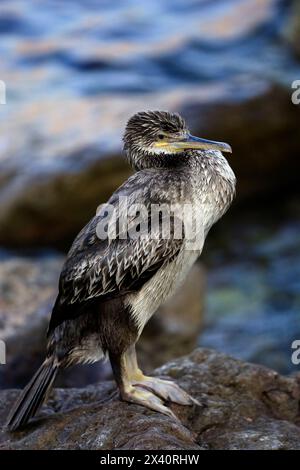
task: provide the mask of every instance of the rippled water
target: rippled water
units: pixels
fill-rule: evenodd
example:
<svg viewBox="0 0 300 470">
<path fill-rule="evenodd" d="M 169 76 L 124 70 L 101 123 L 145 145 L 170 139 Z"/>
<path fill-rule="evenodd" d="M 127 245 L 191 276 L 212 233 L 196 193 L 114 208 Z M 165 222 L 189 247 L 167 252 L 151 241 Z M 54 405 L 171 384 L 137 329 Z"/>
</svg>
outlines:
<svg viewBox="0 0 300 470">
<path fill-rule="evenodd" d="M 280 28 L 284 20 L 286 2 L 279 0 L 221 0 L 177 0 L 142 2 L 138 0 L 93 1 L 49 0 L 40 1 L 1 0 L 0 30 L 1 76 L 10 83 L 10 100 L 34 100 L 50 94 L 66 96 L 71 95 L 91 95 L 105 93 L 137 93 L 168 89 L 176 86 L 232 79 L 242 81 L 251 78 L 255 89 L 256 80 L 270 79 L 270 73 L 275 80 L 288 82 L 293 75 L 294 63 L 277 41 Z M 236 98 L 239 91 L 235 83 Z"/>
</svg>

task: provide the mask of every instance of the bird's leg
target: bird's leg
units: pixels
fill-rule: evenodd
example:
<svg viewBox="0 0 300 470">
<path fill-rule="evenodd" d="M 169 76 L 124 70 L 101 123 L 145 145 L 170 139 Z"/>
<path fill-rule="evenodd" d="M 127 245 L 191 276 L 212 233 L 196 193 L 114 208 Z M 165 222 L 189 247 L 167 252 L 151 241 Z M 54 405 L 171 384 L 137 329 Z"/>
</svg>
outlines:
<svg viewBox="0 0 300 470">
<path fill-rule="evenodd" d="M 148 389 L 139 385 L 135 385 L 132 383 L 144 377 L 137 365 L 136 359 L 131 352 L 120 354 L 109 354 L 111 364 L 116 382 L 120 391 L 120 395 L 123 400 L 132 403 L 138 404 L 171 417 L 176 420 L 179 420 L 174 413 L 169 408 L 165 406 L 161 398 Z"/>
<path fill-rule="evenodd" d="M 155 377 L 145 376 L 138 366 L 136 354 L 135 345 L 133 345 L 126 351 L 125 356 L 126 368 L 128 372 L 128 377 L 131 384 L 136 388 L 142 388 L 151 392 L 152 392 L 164 401 L 168 401 L 182 405 L 188 405 L 199 404 L 199 402 L 188 394 L 175 383 L 169 380 L 165 380 Z"/>
</svg>

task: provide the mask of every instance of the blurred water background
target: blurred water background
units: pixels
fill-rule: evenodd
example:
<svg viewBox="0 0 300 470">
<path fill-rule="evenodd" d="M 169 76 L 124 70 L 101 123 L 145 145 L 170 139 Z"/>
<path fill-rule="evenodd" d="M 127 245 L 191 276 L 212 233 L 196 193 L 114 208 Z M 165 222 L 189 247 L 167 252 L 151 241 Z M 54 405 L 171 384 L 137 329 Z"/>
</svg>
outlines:
<svg viewBox="0 0 300 470">
<path fill-rule="evenodd" d="M 234 152 L 230 160 L 238 178 L 237 200 L 228 214 L 211 232 L 201 262 L 201 273 L 195 272 L 193 281 L 201 296 L 199 302 L 186 287 L 182 319 L 172 315 L 172 306 L 168 307 L 171 320 L 168 327 L 155 320 L 149 331 L 152 341 L 164 327 L 166 335 L 184 330 L 185 315 L 192 315 L 197 344 L 227 352 L 239 358 L 264 364 L 286 374 L 298 370 L 291 362 L 291 342 L 300 338 L 300 200 L 299 193 L 300 149 L 299 128 L 300 107 L 291 102 L 292 82 L 300 78 L 300 10 L 298 2 L 278 0 L 123 0 L 43 0 L 2 0 L 0 6 L 0 78 L 7 86 L 6 105 L 0 105 L 0 337 L 8 341 L 9 363 L 0 381 L 2 387 L 23 384 L 42 357 L 44 329 L 56 291 L 57 279 L 65 252 L 75 235 L 94 213 L 97 207 L 131 173 L 121 155 L 122 131 L 129 116 L 138 110 L 167 109 L 183 113 L 193 132 L 204 137 L 231 142 Z M 175 356 L 187 351 L 176 342 L 171 353 Z M 75 377 L 69 383 L 79 385 L 81 379 Z M 93 368 L 86 381 L 95 380 Z"/>
</svg>

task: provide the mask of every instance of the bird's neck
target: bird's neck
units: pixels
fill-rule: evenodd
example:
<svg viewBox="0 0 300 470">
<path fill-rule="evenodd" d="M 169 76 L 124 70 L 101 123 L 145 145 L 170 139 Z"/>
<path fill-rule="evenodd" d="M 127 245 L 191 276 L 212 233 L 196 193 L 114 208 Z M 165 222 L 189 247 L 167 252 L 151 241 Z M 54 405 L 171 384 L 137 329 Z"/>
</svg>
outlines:
<svg viewBox="0 0 300 470">
<path fill-rule="evenodd" d="M 129 148 L 124 148 L 128 161 L 135 170 L 152 169 L 181 169 L 186 175 L 190 172 L 197 177 L 205 175 L 213 175 L 222 177 L 226 179 L 235 181 L 234 175 L 227 161 L 220 151 L 208 151 L 191 150 L 175 153 L 157 153 L 138 147 L 132 146 Z"/>
<path fill-rule="evenodd" d="M 191 162 L 189 156 L 187 152 L 170 153 L 162 152 L 161 153 L 149 151 L 148 149 L 144 149 L 140 147 L 131 146 L 130 148 L 124 148 L 127 158 L 131 166 L 136 170 L 150 169 L 161 168 L 169 169 L 176 168 L 187 168 L 191 166 Z"/>
</svg>

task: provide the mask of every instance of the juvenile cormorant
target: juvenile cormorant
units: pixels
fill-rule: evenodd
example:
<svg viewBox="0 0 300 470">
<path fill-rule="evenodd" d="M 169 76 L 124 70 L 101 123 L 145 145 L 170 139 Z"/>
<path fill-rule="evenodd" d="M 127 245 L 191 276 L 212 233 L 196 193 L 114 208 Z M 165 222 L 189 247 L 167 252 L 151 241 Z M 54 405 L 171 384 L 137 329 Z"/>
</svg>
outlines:
<svg viewBox="0 0 300 470">
<path fill-rule="evenodd" d="M 143 405 L 151 409 L 176 418 L 166 402 L 189 405 L 196 401 L 173 382 L 143 375 L 137 364 L 135 345 L 146 323 L 164 300 L 178 287 L 201 252 L 205 238 L 210 228 L 227 210 L 234 198 L 236 177 L 221 152 L 232 152 L 228 144 L 206 140 L 191 136 L 183 119 L 177 114 L 160 111 L 138 112 L 128 120 L 124 136 L 124 149 L 129 162 L 136 171 L 111 197 L 79 234 L 70 249 L 59 280 L 59 293 L 53 309 L 49 327 L 46 359 L 21 394 L 10 415 L 8 422 L 9 429 L 14 430 L 26 424 L 35 414 L 46 398 L 59 369 L 80 363 L 95 362 L 108 355 L 122 400 Z M 151 208 L 156 205 L 189 207 L 188 220 L 195 219 L 197 235 L 195 243 L 191 246 L 185 224 L 180 236 L 176 236 L 175 223 L 179 219 L 177 211 L 169 211 L 170 222 L 168 236 L 162 235 L 161 226 L 165 216 L 159 218 L 159 222 L 151 232 Z M 107 207 L 116 209 L 114 222 L 117 228 L 117 236 L 100 237 L 98 233 L 99 224 L 107 218 L 107 234 L 112 226 Z M 146 207 L 146 214 L 139 212 L 139 223 L 134 236 L 128 236 L 128 227 L 136 221 L 137 213 L 130 215 L 130 208 L 135 205 Z M 120 221 L 125 211 L 124 200 L 127 206 L 127 225 L 125 238 Z"/>
</svg>

